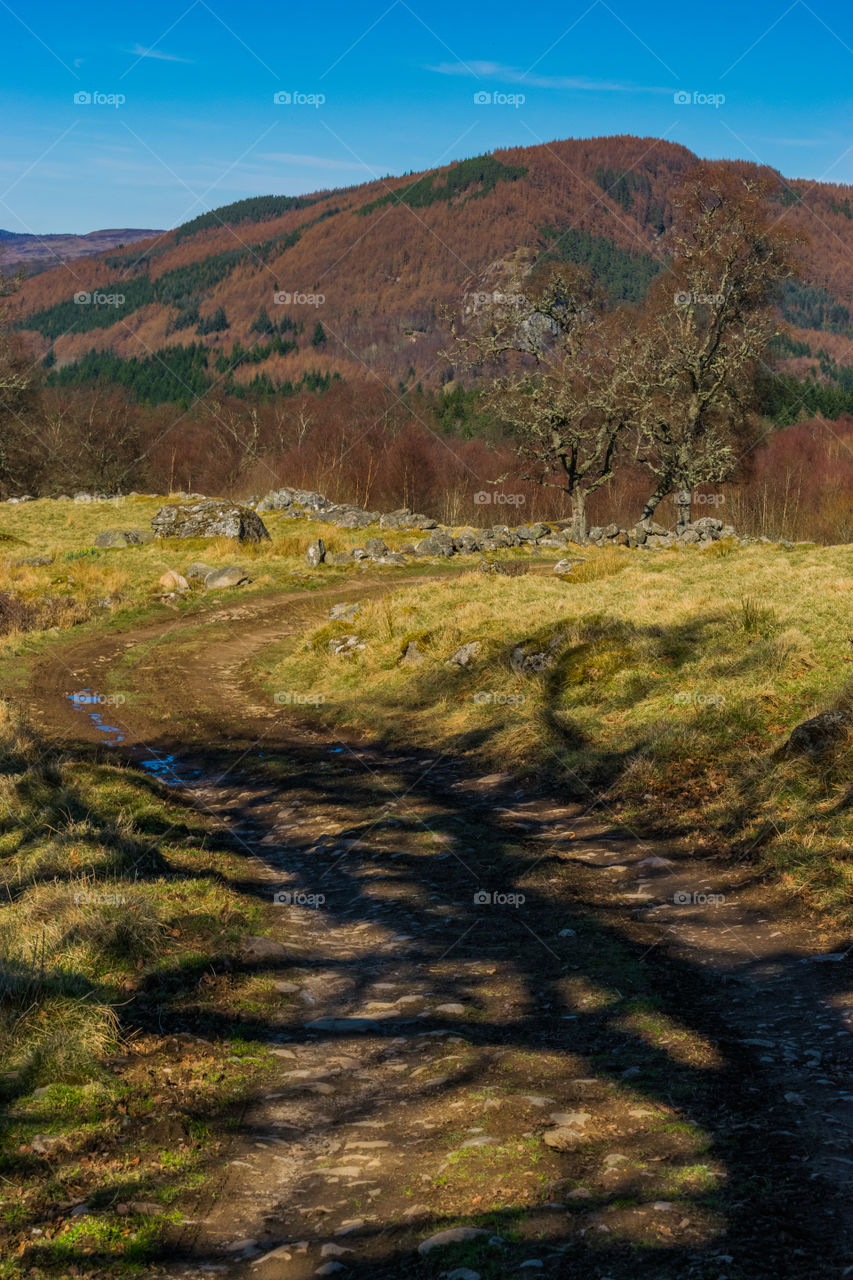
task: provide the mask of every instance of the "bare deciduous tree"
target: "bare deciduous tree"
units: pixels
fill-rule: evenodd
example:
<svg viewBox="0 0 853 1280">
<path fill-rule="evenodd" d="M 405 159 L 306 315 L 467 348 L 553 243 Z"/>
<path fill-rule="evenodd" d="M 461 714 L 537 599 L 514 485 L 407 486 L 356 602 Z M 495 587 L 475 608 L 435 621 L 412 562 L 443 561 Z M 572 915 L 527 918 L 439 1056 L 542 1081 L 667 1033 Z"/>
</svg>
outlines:
<svg viewBox="0 0 853 1280">
<path fill-rule="evenodd" d="M 771 301 L 779 281 L 794 273 L 795 238 L 772 220 L 768 204 L 769 184 L 726 168 L 700 166 L 673 200 L 678 216 L 670 235 L 670 266 L 653 285 L 641 311 L 628 373 L 637 435 L 636 456 L 654 477 L 654 486 L 641 516 L 647 524 L 662 499 L 675 491 L 681 524 L 689 521 L 691 492 L 698 484 L 728 480 L 758 427 L 754 394 L 757 367 L 778 325 Z"/>
<path fill-rule="evenodd" d="M 485 397 L 485 406 L 513 431 L 519 454 L 527 461 L 523 478 L 562 489 L 570 499 L 573 535 L 580 540 L 586 536 L 586 507 L 589 496 L 611 479 L 629 422 L 624 363 L 617 357 L 627 341 L 626 314 L 608 311 L 588 272 L 563 265 L 538 274 L 525 274 L 507 293 L 495 292 L 479 303 L 465 327 L 454 326 L 458 352 L 468 367 L 495 373 Z"/>
</svg>

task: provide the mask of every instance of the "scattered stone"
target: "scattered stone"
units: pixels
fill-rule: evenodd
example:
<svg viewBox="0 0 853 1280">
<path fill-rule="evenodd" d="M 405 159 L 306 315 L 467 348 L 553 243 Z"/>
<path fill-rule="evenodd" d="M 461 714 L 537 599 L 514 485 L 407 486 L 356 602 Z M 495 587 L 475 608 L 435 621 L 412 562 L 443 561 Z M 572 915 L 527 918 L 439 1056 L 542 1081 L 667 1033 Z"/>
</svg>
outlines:
<svg viewBox="0 0 853 1280">
<path fill-rule="evenodd" d="M 334 637 L 328 641 L 328 647 L 329 651 L 332 656 L 350 656 L 359 651 L 364 650 L 366 646 L 357 635 L 349 635 Z"/>
<path fill-rule="evenodd" d="M 363 607 L 361 603 L 339 603 L 332 606 L 328 616 L 330 620 L 341 620 L 352 621 L 358 613 Z"/>
<path fill-rule="evenodd" d="M 576 1147 L 579 1142 L 583 1141 L 583 1135 L 575 1129 L 568 1127 L 560 1126 L 555 1128 L 547 1130 L 543 1133 L 543 1140 L 547 1146 L 558 1151 L 567 1151 Z"/>
<path fill-rule="evenodd" d="M 193 562 L 186 570 L 186 576 L 188 580 L 204 580 L 210 574 L 216 572 L 215 567 L 202 562 Z"/>
<path fill-rule="evenodd" d="M 310 543 L 306 552 L 305 558 L 310 567 L 315 568 L 319 566 L 325 560 L 326 549 L 324 541 L 320 538 L 315 540 Z"/>
<path fill-rule="evenodd" d="M 468 1227 L 458 1227 L 441 1231 L 425 1240 L 418 1247 L 418 1254 L 425 1255 L 436 1248 L 458 1243 L 462 1243 L 488 1236 L 489 1232 L 483 1229 Z"/>
<path fill-rule="evenodd" d="M 556 563 L 553 571 L 555 575 L 565 576 L 571 573 L 574 568 L 581 564 L 586 562 L 585 558 L 579 557 L 577 558 L 563 558 Z"/>
<path fill-rule="evenodd" d="M 370 558 L 380 558 L 386 556 L 389 550 L 384 540 L 378 537 L 373 537 L 365 540 L 365 550 Z"/>
<path fill-rule="evenodd" d="M 186 579 L 176 571 L 168 570 L 159 578 L 159 585 L 167 591 L 176 591 L 183 592 L 188 590 L 189 585 Z"/>
<path fill-rule="evenodd" d="M 479 655 L 482 649 L 482 644 L 478 641 L 473 641 L 459 647 L 451 654 L 445 665 L 449 667 L 454 666 L 462 668 L 467 667 L 471 661 Z"/>
<path fill-rule="evenodd" d="M 249 508 L 225 501 L 213 499 L 204 499 L 184 505 L 171 504 L 161 507 L 152 520 L 152 528 L 158 537 L 180 538 L 199 537 L 227 537 L 242 542 L 256 543 L 269 539 L 269 533 L 258 515 Z"/>
<path fill-rule="evenodd" d="M 413 640 L 409 642 L 400 662 L 406 665 L 421 665 L 425 660 L 425 656 L 421 651 L 417 642 Z"/>
<path fill-rule="evenodd" d="M 828 755 L 846 741 L 853 727 L 853 716 L 850 711 L 839 709 L 824 712 L 798 725 L 792 732 L 786 745 L 787 752 L 817 758 Z"/>
<path fill-rule="evenodd" d="M 252 936 L 243 941 L 241 950 L 243 958 L 249 960 L 278 960 L 288 955 L 288 950 L 284 945 L 266 937 Z"/>
<path fill-rule="evenodd" d="M 464 1015 L 465 1010 L 463 1004 L 453 1003 L 448 1003 L 436 1007 L 435 1012 L 444 1015 L 453 1015 L 455 1016 Z"/>
<path fill-rule="evenodd" d="M 204 579 L 204 585 L 207 590 L 211 590 L 234 587 L 238 586 L 249 581 L 247 573 L 241 566 L 232 565 L 219 569 L 213 569 Z"/>
</svg>

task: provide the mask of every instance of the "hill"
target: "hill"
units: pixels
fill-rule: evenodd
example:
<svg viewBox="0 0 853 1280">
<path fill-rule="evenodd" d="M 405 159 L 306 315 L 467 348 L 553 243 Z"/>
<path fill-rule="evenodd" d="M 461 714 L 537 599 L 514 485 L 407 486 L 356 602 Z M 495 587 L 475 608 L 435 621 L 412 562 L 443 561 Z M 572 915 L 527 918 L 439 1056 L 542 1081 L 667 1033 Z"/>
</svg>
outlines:
<svg viewBox="0 0 853 1280">
<path fill-rule="evenodd" d="M 685 147 L 660 140 L 623 136 L 561 140 L 529 148 L 506 149 L 428 171 L 300 197 L 267 196 L 236 202 L 122 251 L 102 252 L 28 279 L 18 299 L 20 326 L 60 379 L 85 382 L 104 376 L 145 388 L 155 365 L 161 379 L 165 349 L 182 348 L 165 361 L 179 372 L 164 375 L 176 385 L 205 387 L 217 376 L 264 390 L 297 385 L 309 374 L 353 378 L 374 370 L 386 379 L 435 385 L 452 375 L 439 355 L 444 342 L 443 308 L 457 309 L 474 292 L 498 288 L 516 263 L 552 256 L 589 264 L 616 299 L 638 300 L 662 262 L 661 237 L 671 220 L 671 195 L 698 158 Z M 783 353 L 799 376 L 812 366 L 825 381 L 853 360 L 853 223 L 849 187 L 787 179 L 772 170 L 760 170 L 775 183 L 779 219 L 808 234 L 804 280 L 786 289 L 782 313 L 796 328 Z M 138 360 L 130 371 L 120 369 L 114 358 Z M 735 162 L 742 172 L 760 171 L 752 164 Z M 170 398 L 168 388 L 148 398 Z"/>
<path fill-rule="evenodd" d="M 0 262 L 4 268 L 23 267 L 31 275 L 80 258 L 97 254 L 161 234 L 158 230 L 123 228 L 98 230 L 80 235 L 69 233 L 48 234 L 44 235 L 12 232 L 0 229 Z"/>
</svg>

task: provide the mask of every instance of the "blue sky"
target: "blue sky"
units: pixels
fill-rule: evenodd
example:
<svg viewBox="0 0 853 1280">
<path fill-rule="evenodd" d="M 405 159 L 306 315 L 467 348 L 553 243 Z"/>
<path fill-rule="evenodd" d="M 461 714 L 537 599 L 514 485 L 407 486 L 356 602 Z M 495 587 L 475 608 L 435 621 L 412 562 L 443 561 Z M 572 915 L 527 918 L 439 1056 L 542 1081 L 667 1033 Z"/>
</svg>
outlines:
<svg viewBox="0 0 853 1280">
<path fill-rule="evenodd" d="M 833 0 L 642 4 L 600 0 L 545 6 L 440 0 L 315 1 L 315 5 L 241 5 L 232 0 L 155 0 L 143 7 L 99 3 L 27 5 L 0 0 L 3 141 L 0 145 L 0 227 L 15 231 L 79 232 L 108 227 L 169 227 L 211 208 L 248 195 L 305 192 L 423 168 L 508 145 L 529 145 L 562 137 L 629 133 L 670 138 L 706 157 L 746 157 L 773 165 L 787 176 L 853 183 L 853 6 Z"/>
</svg>

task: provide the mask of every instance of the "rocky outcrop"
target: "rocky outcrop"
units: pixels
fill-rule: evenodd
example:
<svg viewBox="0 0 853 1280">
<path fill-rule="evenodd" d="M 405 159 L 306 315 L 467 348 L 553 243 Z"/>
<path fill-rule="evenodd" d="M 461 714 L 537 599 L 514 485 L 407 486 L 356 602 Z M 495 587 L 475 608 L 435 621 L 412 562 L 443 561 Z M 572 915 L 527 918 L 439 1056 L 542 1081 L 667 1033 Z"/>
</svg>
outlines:
<svg viewBox="0 0 853 1280">
<path fill-rule="evenodd" d="M 785 748 L 789 753 L 816 759 L 828 756 L 845 744 L 853 729 L 853 713 L 843 709 L 834 709 L 822 713 L 798 725 L 791 733 Z"/>
<path fill-rule="evenodd" d="M 269 534 L 260 517 L 250 508 L 229 502 L 211 499 L 185 504 L 169 504 L 162 507 L 152 519 L 152 527 L 156 535 L 163 538 L 226 537 L 242 542 L 257 543 L 269 539 Z"/>
</svg>

